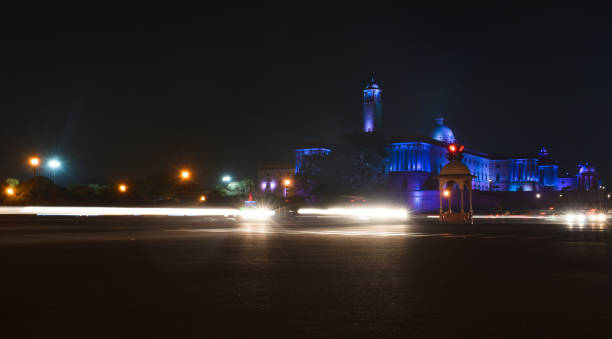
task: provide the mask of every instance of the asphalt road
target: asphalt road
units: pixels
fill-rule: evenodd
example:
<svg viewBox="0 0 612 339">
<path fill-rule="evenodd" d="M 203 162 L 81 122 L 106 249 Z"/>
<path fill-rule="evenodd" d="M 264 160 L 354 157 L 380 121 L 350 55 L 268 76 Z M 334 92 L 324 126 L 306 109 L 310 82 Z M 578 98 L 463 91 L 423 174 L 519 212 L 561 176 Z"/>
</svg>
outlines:
<svg viewBox="0 0 612 339">
<path fill-rule="evenodd" d="M 300 219 L 294 222 L 275 220 L 268 224 L 181 217 L 146 218 L 142 217 L 0 217 L 0 332 L 4 338 L 64 338 L 307 337 L 515 338 L 530 337 L 612 337 L 612 235 L 607 225 L 574 226 L 546 223 L 486 223 L 484 219 L 473 225 L 442 225 L 418 220 L 398 224 L 376 223 L 343 223 L 330 219 Z"/>
</svg>

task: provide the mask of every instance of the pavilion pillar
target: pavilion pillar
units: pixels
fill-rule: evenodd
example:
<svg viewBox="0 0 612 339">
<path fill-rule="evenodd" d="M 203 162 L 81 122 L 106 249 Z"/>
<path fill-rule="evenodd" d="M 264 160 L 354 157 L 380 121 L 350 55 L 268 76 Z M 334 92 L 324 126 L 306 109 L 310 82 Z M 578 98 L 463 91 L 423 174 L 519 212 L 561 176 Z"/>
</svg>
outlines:
<svg viewBox="0 0 612 339">
<path fill-rule="evenodd" d="M 472 189 L 471 187 L 467 189 L 469 189 L 469 200 L 470 214 L 473 215 L 473 211 L 472 198 Z"/>
<path fill-rule="evenodd" d="M 440 185 L 439 194 L 439 203 L 440 201 L 439 207 L 440 209 L 439 212 L 441 216 L 443 213 L 443 194 L 442 185 Z"/>
<path fill-rule="evenodd" d="M 460 201 L 461 213 L 464 213 L 464 196 L 463 192 L 464 194 L 464 190 L 462 187 L 460 190 Z"/>
</svg>

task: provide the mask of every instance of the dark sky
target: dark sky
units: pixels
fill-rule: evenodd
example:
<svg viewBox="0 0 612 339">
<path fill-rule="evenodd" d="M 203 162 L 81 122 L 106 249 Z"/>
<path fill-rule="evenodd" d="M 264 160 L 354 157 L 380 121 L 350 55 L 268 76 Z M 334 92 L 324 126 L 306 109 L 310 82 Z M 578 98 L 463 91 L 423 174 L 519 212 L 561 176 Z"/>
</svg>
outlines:
<svg viewBox="0 0 612 339">
<path fill-rule="evenodd" d="M 2 117 L 0 177 L 29 177 L 26 161 L 29 154 L 58 155 L 67 165 L 58 177 L 60 183 L 112 182 L 188 166 L 195 171 L 201 184 L 213 184 L 225 171 L 239 177 L 253 177 L 257 163 L 290 161 L 292 146 L 311 141 L 333 140 L 342 134 L 357 131 L 361 128 L 361 94 L 370 74 L 374 72 L 383 90 L 384 131 L 391 136 L 430 134 L 437 113 L 443 113 L 458 139 L 469 147 L 489 153 L 534 152 L 544 144 L 566 168 L 588 160 L 606 177 L 612 169 L 612 161 L 607 154 L 612 107 L 611 32 L 607 10 L 590 8 L 495 8 L 491 7 L 429 8 L 284 8 L 278 7 L 234 8 L 165 8 L 113 9 L 105 8 L 49 10 L 14 9 L 1 13 L 0 110 Z"/>
</svg>

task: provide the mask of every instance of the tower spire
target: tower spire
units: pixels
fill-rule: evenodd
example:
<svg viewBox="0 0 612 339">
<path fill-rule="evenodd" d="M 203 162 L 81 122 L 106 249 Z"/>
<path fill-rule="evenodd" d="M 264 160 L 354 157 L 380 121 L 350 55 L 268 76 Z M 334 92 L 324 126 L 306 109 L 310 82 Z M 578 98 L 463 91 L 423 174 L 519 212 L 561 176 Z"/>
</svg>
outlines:
<svg viewBox="0 0 612 339">
<path fill-rule="evenodd" d="M 381 90 L 379 86 L 375 81 L 375 76 L 373 72 L 370 81 L 366 86 L 363 92 L 363 131 L 367 133 L 370 132 L 374 132 L 382 128 L 382 117 L 381 94 Z"/>
</svg>

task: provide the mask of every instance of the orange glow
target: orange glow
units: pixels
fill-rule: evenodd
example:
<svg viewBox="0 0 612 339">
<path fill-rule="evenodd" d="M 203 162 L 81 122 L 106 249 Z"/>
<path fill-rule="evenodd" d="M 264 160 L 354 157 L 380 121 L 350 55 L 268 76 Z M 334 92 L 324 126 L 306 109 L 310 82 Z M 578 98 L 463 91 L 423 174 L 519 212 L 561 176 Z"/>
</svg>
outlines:
<svg viewBox="0 0 612 339">
<path fill-rule="evenodd" d="M 204 202 L 205 200 L 206 202 L 206 196 L 202 195 L 201 197 L 200 195 L 200 201 Z"/>
<path fill-rule="evenodd" d="M 443 193 L 443 194 L 445 197 L 449 197 L 450 196 L 450 192 L 448 190 L 444 190 Z"/>
<path fill-rule="evenodd" d="M 127 186 L 123 184 L 122 184 L 118 186 L 118 190 L 121 192 L 126 192 L 127 190 Z"/>
<path fill-rule="evenodd" d="M 191 173 L 187 170 L 182 170 L 180 174 L 180 176 L 183 180 L 187 180 L 190 179 L 191 175 Z"/>
<path fill-rule="evenodd" d="M 15 194 L 15 190 L 13 188 L 9 187 L 6 190 L 6 194 L 10 196 L 13 196 Z"/>
<path fill-rule="evenodd" d="M 31 165 L 35 167 L 39 165 L 40 163 L 40 159 L 37 157 L 31 157 L 29 161 L 30 165 Z"/>
<path fill-rule="evenodd" d="M 449 149 L 451 152 L 455 152 L 457 148 L 456 147 L 455 145 L 451 145 L 450 144 Z"/>
<path fill-rule="evenodd" d="M 285 179 L 284 181 L 284 185 L 286 186 L 290 186 L 291 184 L 291 180 L 289 179 Z"/>
</svg>

